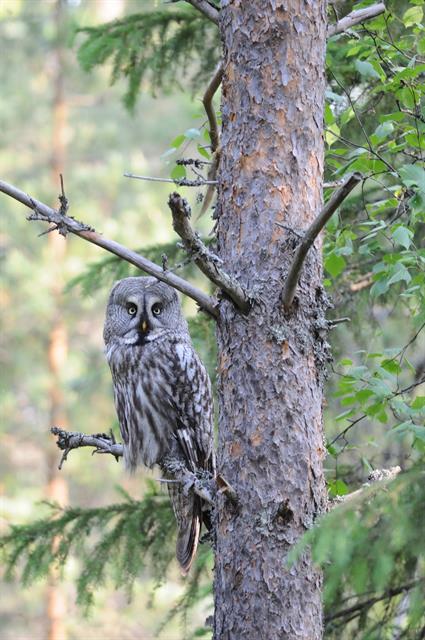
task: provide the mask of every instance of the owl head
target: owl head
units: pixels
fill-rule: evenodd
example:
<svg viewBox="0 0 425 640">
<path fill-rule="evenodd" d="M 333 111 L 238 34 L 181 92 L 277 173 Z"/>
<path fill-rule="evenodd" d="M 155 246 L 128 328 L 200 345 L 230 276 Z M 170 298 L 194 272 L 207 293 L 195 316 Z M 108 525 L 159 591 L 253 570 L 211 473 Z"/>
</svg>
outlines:
<svg viewBox="0 0 425 640">
<path fill-rule="evenodd" d="M 113 341 L 123 345 L 142 345 L 155 339 L 167 332 L 174 332 L 188 334 L 187 324 L 182 313 L 177 292 L 171 287 L 159 281 L 153 277 L 129 277 L 115 283 L 111 291 L 107 305 L 104 329 L 104 339 L 106 346 Z"/>
</svg>

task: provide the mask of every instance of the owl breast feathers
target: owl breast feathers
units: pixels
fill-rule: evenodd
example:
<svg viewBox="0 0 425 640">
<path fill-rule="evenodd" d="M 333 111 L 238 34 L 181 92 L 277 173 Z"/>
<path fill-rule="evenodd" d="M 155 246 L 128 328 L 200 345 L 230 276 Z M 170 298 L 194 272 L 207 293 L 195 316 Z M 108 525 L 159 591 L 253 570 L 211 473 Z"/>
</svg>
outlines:
<svg viewBox="0 0 425 640">
<path fill-rule="evenodd" d="M 192 472 L 204 470 L 214 474 L 212 398 L 210 381 L 205 368 L 194 350 L 175 290 L 153 277 L 131 277 L 117 282 L 111 291 L 106 312 L 104 335 L 106 356 L 112 373 L 115 404 L 124 445 L 124 456 L 127 467 L 133 471 L 140 463 L 149 467 L 158 464 L 163 467 L 166 460 L 176 460 Z M 180 483 L 169 484 L 169 492 L 178 527 L 176 555 L 183 572 L 187 574 L 196 552 L 205 505 L 193 491 L 185 492 Z"/>
</svg>

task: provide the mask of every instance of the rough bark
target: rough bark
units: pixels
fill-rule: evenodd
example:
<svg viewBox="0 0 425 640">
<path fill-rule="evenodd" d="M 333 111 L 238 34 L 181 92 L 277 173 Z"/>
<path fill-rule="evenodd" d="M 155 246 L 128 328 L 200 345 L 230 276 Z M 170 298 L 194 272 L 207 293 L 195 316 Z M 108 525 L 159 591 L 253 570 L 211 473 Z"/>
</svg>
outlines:
<svg viewBox="0 0 425 640">
<path fill-rule="evenodd" d="M 320 212 L 323 163 L 322 121 L 325 83 L 324 72 L 326 21 L 326 1 L 274 0 L 223 0 L 220 15 L 225 67 L 222 90 L 222 152 L 219 180 L 217 214 L 218 251 L 226 270 L 260 298 L 245 318 L 228 300 L 221 301 L 218 328 L 219 422 L 218 470 L 236 489 L 240 502 L 237 508 L 223 498 L 218 507 L 215 580 L 216 611 L 214 628 L 215 640 L 260 639 L 317 639 L 322 637 L 321 577 L 307 554 L 290 570 L 285 563 L 289 550 L 325 507 L 326 495 L 322 466 L 324 451 L 322 428 L 322 387 L 328 351 L 324 329 L 325 296 L 321 284 L 320 240 L 310 249 L 291 310 L 287 314 L 280 303 L 284 282 L 299 236 Z"/>
</svg>

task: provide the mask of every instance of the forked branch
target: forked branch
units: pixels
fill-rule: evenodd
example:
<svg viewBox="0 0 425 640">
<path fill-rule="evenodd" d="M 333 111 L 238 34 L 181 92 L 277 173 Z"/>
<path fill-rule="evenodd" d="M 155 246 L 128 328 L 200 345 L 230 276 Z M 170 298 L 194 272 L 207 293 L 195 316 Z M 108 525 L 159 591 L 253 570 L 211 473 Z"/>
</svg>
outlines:
<svg viewBox="0 0 425 640">
<path fill-rule="evenodd" d="M 71 233 L 114 254 L 149 274 L 168 284 L 196 301 L 202 309 L 209 313 L 214 319 L 218 315 L 214 300 L 209 296 L 187 281 L 171 272 L 167 271 L 139 254 L 112 240 L 106 238 L 87 225 L 76 220 L 72 217 L 66 215 L 31 197 L 27 194 L 12 185 L 0 180 L 0 191 L 25 205 L 33 211 L 27 219 L 32 220 L 39 220 L 52 224 L 48 231 L 56 230 L 63 235 Z"/>
<path fill-rule="evenodd" d="M 178 461 L 170 459 L 165 461 L 161 466 L 164 473 L 172 475 L 172 479 L 163 477 L 160 482 L 169 483 L 176 482 L 193 489 L 195 493 L 208 502 L 212 504 L 217 493 L 225 493 L 230 500 L 237 500 L 236 494 L 231 486 L 223 481 L 219 476 L 216 480 L 212 477 L 199 477 L 185 467 Z M 71 450 L 86 447 L 94 448 L 92 453 L 107 454 L 112 454 L 117 460 L 124 455 L 123 445 L 116 442 L 112 433 L 86 434 L 78 432 L 67 431 L 57 427 L 53 427 L 49 430 L 57 439 L 56 445 L 63 452 L 59 467 L 61 469 Z"/>
<path fill-rule="evenodd" d="M 328 26 L 327 36 L 328 38 L 340 33 L 346 31 L 356 25 L 371 19 L 385 12 L 386 8 L 384 3 L 377 3 L 377 4 L 353 11 L 341 19 L 336 23 Z"/>
<path fill-rule="evenodd" d="M 335 191 L 321 212 L 306 231 L 299 244 L 296 250 L 295 255 L 286 280 L 282 296 L 282 301 L 285 309 L 289 310 L 292 304 L 302 268 L 308 252 L 319 234 L 338 207 L 354 188 L 362 180 L 362 175 L 356 172 L 347 178 L 340 188 Z"/>
<path fill-rule="evenodd" d="M 225 272 L 220 265 L 220 259 L 207 248 L 200 238 L 192 228 L 189 221 L 191 213 L 189 205 L 178 193 L 171 193 L 168 203 L 172 213 L 173 223 L 173 228 L 182 240 L 186 250 L 193 259 L 194 262 L 205 275 L 228 296 L 243 313 L 247 313 L 251 305 L 250 297 L 237 281 Z"/>
</svg>

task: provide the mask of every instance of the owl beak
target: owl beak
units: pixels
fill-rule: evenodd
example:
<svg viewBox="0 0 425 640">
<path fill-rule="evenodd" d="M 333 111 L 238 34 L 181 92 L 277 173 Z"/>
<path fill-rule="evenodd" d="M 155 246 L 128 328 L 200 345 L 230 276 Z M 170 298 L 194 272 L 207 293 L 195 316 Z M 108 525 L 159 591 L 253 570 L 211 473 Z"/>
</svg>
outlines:
<svg viewBox="0 0 425 640">
<path fill-rule="evenodd" d="M 145 333 L 147 332 L 149 327 L 148 322 L 144 319 L 143 319 L 140 326 L 143 333 Z"/>
</svg>

